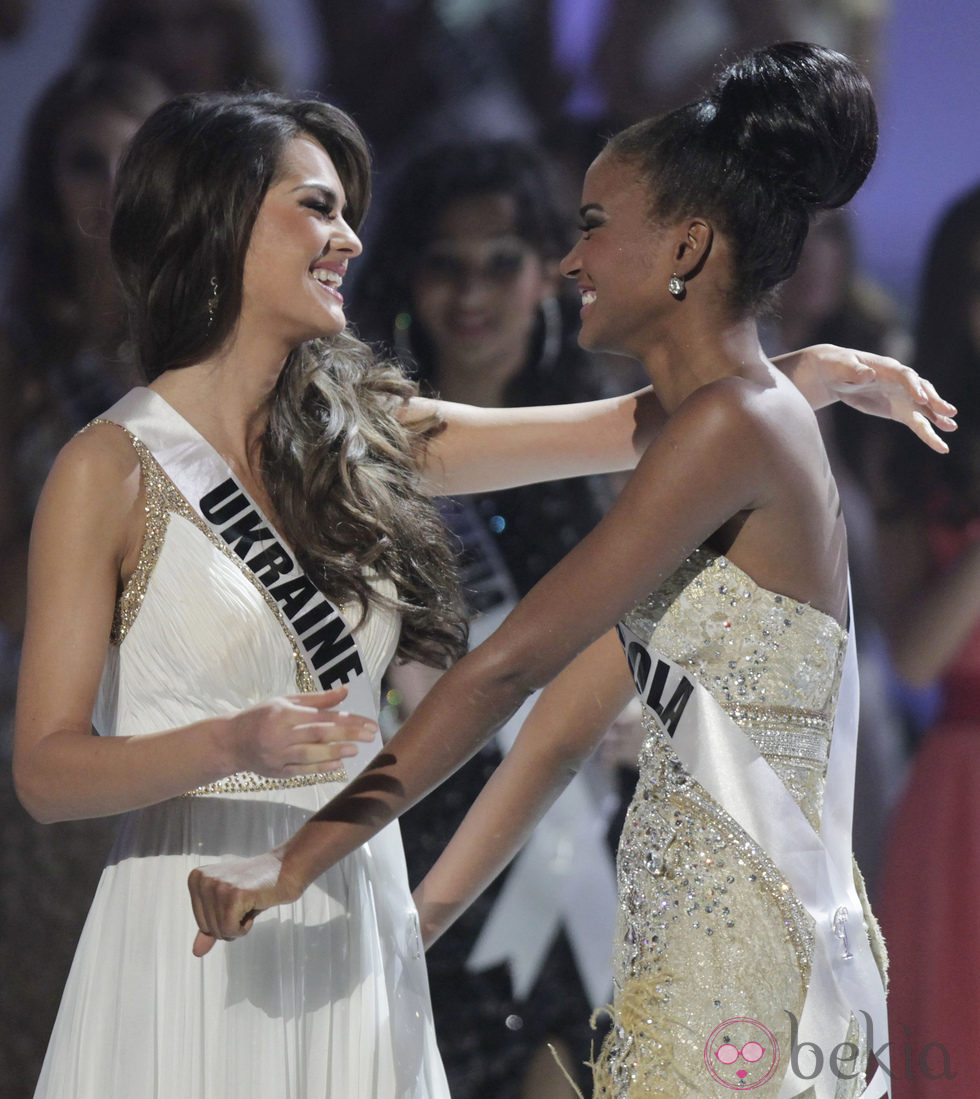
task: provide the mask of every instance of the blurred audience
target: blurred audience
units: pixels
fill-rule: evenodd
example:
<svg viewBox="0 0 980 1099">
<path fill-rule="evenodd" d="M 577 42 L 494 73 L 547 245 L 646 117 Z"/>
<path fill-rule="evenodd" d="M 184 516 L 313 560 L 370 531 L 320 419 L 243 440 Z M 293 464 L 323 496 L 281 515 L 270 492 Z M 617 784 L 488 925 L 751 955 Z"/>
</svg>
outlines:
<svg viewBox="0 0 980 1099">
<path fill-rule="evenodd" d="M 155 74 L 172 93 L 239 89 L 243 86 L 279 90 L 281 79 L 278 63 L 272 55 L 255 10 L 247 0 L 96 0 L 83 37 L 81 52 L 84 57 L 132 62 Z"/>
<path fill-rule="evenodd" d="M 363 336 L 390 344 L 430 390 L 444 398 L 487 406 L 553 403 L 588 399 L 602 392 L 593 361 L 576 345 L 578 302 L 569 299 L 556 268 L 569 243 L 570 207 L 558 199 L 550 167 L 530 148 L 512 141 L 443 146 L 413 163 L 392 187 L 372 255 L 366 259 L 352 313 Z M 585 988 L 583 952 L 599 956 L 607 974 L 612 928 L 602 941 L 586 943 L 569 935 L 560 910 L 539 913 L 542 925 L 555 918 L 532 975 L 498 963 L 473 973 L 473 956 L 494 957 L 494 950 L 481 931 L 507 950 L 506 934 L 484 931 L 489 914 L 506 925 L 507 888 L 493 887 L 427 954 L 437 1032 L 454 1098 L 571 1096 L 571 1091 L 546 1046 L 551 1041 L 574 1073 L 590 1053 L 590 1011 L 604 1003 L 610 989 Z M 460 540 L 474 639 L 481 637 L 599 520 L 604 498 L 596 480 L 573 480 L 448 501 L 444 513 Z M 418 881 L 436 859 L 517 730 L 508 726 L 490 746 L 402 820 L 411 881 Z M 600 905 L 603 881 L 609 882 L 609 916 L 616 910 L 611 851 L 600 838 L 617 803 L 616 768 L 598 765 L 573 795 L 582 807 L 562 838 L 576 849 Z M 405 717 L 434 679 L 427 668 L 395 666 L 388 677 Z M 557 854 L 537 832 L 522 858 L 541 859 L 544 872 Z M 577 841 L 576 830 L 600 836 L 594 846 L 599 867 L 587 867 L 586 843 Z M 527 940 L 531 929 L 519 926 L 510 933 Z M 519 859 L 511 875 L 531 872 Z M 635 759 L 636 744 L 621 747 Z M 578 891 L 576 905 L 589 900 Z"/>
<path fill-rule="evenodd" d="M 961 1099 L 975 1095 L 980 1071 L 980 985 L 980 945 L 973 931 L 980 894 L 980 697 L 980 424 L 975 413 L 980 403 L 980 185 L 955 202 L 936 227 L 922 276 L 914 365 L 960 409 L 961 425 L 943 459 L 895 444 L 889 465 L 882 540 L 882 579 L 887 594 L 896 667 L 910 685 L 941 684 L 940 716 L 919 745 L 890 833 L 879 912 L 892 960 L 889 1005 L 893 1059 L 911 1050 L 913 1079 L 895 1078 L 893 1099 Z M 931 1049 L 925 1070 L 919 1061 L 930 1042 L 942 1044 Z M 943 1075 L 947 1066 L 957 1079 Z"/>
<path fill-rule="evenodd" d="M 512 66 L 512 75 L 537 121 L 548 148 L 578 177 L 597 152 L 596 137 L 699 97 L 711 84 L 721 56 L 738 54 L 776 41 L 795 40 L 817 41 L 852 55 L 873 75 L 887 0 L 658 0 L 514 0 L 494 7 L 489 22 L 503 42 Z"/>
<path fill-rule="evenodd" d="M 512 74 L 505 55 L 506 44 L 488 30 L 488 19 L 498 5 L 474 0 L 310 0 L 319 21 L 324 60 L 320 87 L 327 98 L 352 113 L 369 138 L 376 168 L 377 195 L 384 197 L 394 176 L 424 149 L 456 140 L 531 138 L 535 121 L 513 84 Z"/>
</svg>

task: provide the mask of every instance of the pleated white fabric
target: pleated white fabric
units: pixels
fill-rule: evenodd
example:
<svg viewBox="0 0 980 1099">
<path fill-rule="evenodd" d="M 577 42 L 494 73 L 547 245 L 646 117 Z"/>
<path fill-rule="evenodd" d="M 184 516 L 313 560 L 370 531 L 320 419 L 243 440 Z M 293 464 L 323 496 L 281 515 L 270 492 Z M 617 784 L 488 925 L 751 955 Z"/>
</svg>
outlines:
<svg viewBox="0 0 980 1099">
<path fill-rule="evenodd" d="M 81 937 L 37 1088 L 36 1099 L 314 1099 L 448 1099 L 449 1092 L 435 1042 L 416 913 L 408 887 L 397 824 L 322 876 L 296 904 L 262 914 L 245 940 L 217 944 L 203 960 L 191 956 L 195 927 L 185 882 L 190 869 L 225 857 L 262 852 L 281 842 L 339 789 L 330 783 L 299 788 L 179 798 L 125 815 Z M 274 695 L 296 693 L 296 665 L 291 641 L 251 579 L 189 519 L 172 513 L 137 616 L 120 644 L 109 648 L 94 722 L 101 735 L 137 735 L 240 709 Z M 377 685 L 397 640 L 395 616 L 373 615 L 355 631 L 372 682 Z"/>
</svg>

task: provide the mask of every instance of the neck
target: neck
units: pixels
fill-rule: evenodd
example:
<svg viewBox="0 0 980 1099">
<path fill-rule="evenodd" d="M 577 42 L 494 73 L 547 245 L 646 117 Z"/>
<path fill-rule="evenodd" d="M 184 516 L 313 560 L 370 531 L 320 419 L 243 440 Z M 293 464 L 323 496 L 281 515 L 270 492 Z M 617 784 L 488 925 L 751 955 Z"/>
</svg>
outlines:
<svg viewBox="0 0 980 1099">
<path fill-rule="evenodd" d="M 285 362 L 284 358 L 278 361 L 246 351 L 244 341 L 232 338 L 217 354 L 196 364 L 165 372 L 151 386 L 181 413 L 211 444 L 237 473 L 243 473 L 255 480 L 260 479 L 261 440 L 267 425 L 273 391 Z"/>
<path fill-rule="evenodd" d="M 760 377 L 768 371 L 768 361 L 761 347 L 754 318 L 747 319 L 717 327 L 691 325 L 681 331 L 663 335 L 639 357 L 664 409 L 670 414 L 694 391 L 711 382 L 724 377 Z"/>
</svg>

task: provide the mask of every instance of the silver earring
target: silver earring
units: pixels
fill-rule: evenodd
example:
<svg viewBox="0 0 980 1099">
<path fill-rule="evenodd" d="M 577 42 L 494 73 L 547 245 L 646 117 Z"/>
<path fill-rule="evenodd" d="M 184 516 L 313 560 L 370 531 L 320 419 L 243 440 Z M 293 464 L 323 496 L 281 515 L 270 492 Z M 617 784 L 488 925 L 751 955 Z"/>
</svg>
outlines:
<svg viewBox="0 0 980 1099">
<path fill-rule="evenodd" d="M 674 272 L 668 283 L 668 289 L 671 295 L 678 300 L 682 300 L 686 293 L 686 287 L 683 279 Z"/>
<path fill-rule="evenodd" d="M 210 329 L 214 321 L 219 301 L 219 289 L 216 276 L 212 275 L 210 280 L 211 294 L 207 304 L 208 319 L 207 326 Z"/>
</svg>

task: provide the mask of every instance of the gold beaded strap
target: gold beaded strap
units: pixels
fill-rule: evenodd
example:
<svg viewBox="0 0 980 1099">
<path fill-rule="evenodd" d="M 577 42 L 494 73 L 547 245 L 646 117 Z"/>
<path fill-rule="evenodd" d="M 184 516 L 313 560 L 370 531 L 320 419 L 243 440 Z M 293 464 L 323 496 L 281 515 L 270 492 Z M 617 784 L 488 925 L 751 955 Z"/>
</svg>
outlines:
<svg viewBox="0 0 980 1099">
<path fill-rule="evenodd" d="M 299 775 L 286 778 L 273 778 L 261 776 L 252 772 L 240 772 L 194 789 L 181 796 L 186 798 L 190 797 L 289 789 L 327 783 L 342 783 L 347 781 L 346 770 L 342 767 L 332 771 Z"/>
<path fill-rule="evenodd" d="M 151 574 L 161 551 L 171 513 L 179 515 L 197 528 L 215 548 L 236 565 L 246 579 L 257 589 L 276 618 L 293 651 L 297 689 L 304 693 L 316 691 L 316 683 L 279 606 L 249 568 L 219 539 L 186 499 L 143 442 L 128 428 L 112 420 L 95 419 L 92 424 L 111 424 L 125 432 L 138 455 L 146 498 L 146 528 L 136 567 L 117 602 L 110 639 L 111 644 L 120 645 L 139 613 Z"/>
</svg>

